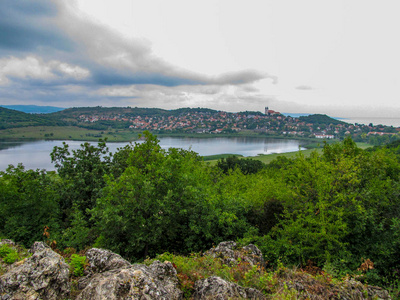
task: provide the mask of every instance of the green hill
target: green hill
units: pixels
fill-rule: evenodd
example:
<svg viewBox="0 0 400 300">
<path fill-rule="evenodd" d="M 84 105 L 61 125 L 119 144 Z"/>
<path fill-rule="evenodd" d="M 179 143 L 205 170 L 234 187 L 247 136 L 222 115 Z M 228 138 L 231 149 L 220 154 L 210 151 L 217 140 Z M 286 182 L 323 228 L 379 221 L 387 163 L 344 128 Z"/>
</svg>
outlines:
<svg viewBox="0 0 400 300">
<path fill-rule="evenodd" d="M 314 115 L 305 116 L 301 116 L 300 115 L 299 120 L 307 123 L 318 124 L 323 124 L 327 125 L 331 124 L 335 125 L 340 124 L 346 124 L 345 122 L 332 118 L 324 114 L 312 114 Z"/>
<path fill-rule="evenodd" d="M 54 118 L 47 115 L 37 114 L 30 114 L 2 107 L 0 107 L 0 129 L 14 128 L 18 127 L 33 126 L 49 126 L 64 125 L 64 123 Z"/>
</svg>

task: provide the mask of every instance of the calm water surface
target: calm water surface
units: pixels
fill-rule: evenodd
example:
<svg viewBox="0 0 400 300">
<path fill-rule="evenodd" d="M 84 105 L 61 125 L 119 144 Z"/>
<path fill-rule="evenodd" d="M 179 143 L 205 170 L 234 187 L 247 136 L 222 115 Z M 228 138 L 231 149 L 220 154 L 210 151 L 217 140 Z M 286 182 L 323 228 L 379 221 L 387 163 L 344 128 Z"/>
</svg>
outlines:
<svg viewBox="0 0 400 300">
<path fill-rule="evenodd" d="M 254 156 L 261 154 L 281 153 L 298 151 L 302 141 L 291 140 L 241 137 L 239 138 L 160 138 L 160 145 L 165 149 L 172 147 L 192 150 L 203 156 L 209 155 L 230 153 L 233 154 L 240 154 L 244 156 Z M 36 141 L 32 142 L 0 142 L 0 170 L 5 170 L 9 164 L 16 165 L 21 162 L 27 169 L 39 169 L 54 170 L 54 165 L 51 163 L 50 154 L 55 146 L 62 146 L 63 141 Z M 107 144 L 111 152 L 116 152 L 117 148 L 123 147 L 129 143 L 124 142 L 122 143 L 109 143 Z M 82 141 L 65 141 L 70 145 L 70 149 L 78 149 Z"/>
</svg>

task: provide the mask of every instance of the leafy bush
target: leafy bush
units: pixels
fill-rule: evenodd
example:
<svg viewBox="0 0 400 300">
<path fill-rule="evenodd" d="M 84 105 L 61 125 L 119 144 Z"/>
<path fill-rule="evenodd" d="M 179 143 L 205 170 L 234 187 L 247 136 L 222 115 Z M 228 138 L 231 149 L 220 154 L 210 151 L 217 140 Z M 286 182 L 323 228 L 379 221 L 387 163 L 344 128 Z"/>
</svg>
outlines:
<svg viewBox="0 0 400 300">
<path fill-rule="evenodd" d="M 70 263 L 69 263 L 72 270 L 71 270 L 74 275 L 79 277 L 84 275 L 84 271 L 86 264 L 86 256 L 82 256 L 77 254 L 72 254 L 70 259 Z"/>
<path fill-rule="evenodd" d="M 3 244 L 0 248 L 0 257 L 3 258 L 3 261 L 8 264 L 11 264 L 18 260 L 19 260 L 19 255 L 16 249 L 13 248 L 6 244 Z"/>
<path fill-rule="evenodd" d="M 0 248 L 0 257 L 3 258 L 7 256 L 7 255 L 13 251 L 13 250 L 9 245 L 5 244 L 3 244 Z"/>
<path fill-rule="evenodd" d="M 6 255 L 3 259 L 3 261 L 7 263 L 7 264 L 11 264 L 20 259 L 18 252 L 15 250 L 12 251 Z"/>
</svg>

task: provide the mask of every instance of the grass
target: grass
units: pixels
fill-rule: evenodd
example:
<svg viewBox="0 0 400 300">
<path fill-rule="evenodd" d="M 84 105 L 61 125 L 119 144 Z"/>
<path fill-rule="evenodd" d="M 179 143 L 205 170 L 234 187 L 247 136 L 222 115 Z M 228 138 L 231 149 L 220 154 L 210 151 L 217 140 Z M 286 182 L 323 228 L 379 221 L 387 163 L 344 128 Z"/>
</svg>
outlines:
<svg viewBox="0 0 400 300">
<path fill-rule="evenodd" d="M 97 141 L 101 138 L 103 139 L 107 138 L 108 142 L 120 142 L 136 140 L 138 137 L 137 133 L 127 130 L 111 130 L 109 131 L 95 130 L 71 126 L 31 126 L 29 127 L 24 127 L 0 130 L 0 139 L 21 139 L 38 140 L 36 139 L 45 140 L 74 140 Z"/>
<path fill-rule="evenodd" d="M 264 163 L 268 164 L 279 156 L 283 156 L 290 159 L 296 158 L 297 154 L 298 156 L 299 150 L 294 152 L 280 153 L 276 153 L 263 155 L 263 154 L 251 157 L 246 157 L 253 159 L 258 160 Z M 233 154 L 224 154 L 219 156 L 222 156 L 220 157 L 217 155 L 204 157 L 204 161 L 206 161 L 211 165 L 215 165 L 219 159 L 228 157 L 229 156 L 239 156 L 241 155 Z M 300 150 L 300 152 L 306 157 L 310 156 L 313 151 L 317 151 L 320 155 L 322 152 L 322 148 L 312 148 L 314 149 Z M 368 148 L 369 147 L 373 147 L 369 144 L 367 143 L 363 143 L 357 142 L 359 143 L 356 143 L 359 148 L 364 149 Z"/>
<path fill-rule="evenodd" d="M 215 154 L 217 155 L 213 155 L 203 156 L 203 160 L 206 161 L 211 161 L 215 160 L 216 161 L 220 159 L 225 158 L 232 156 L 243 157 L 243 155 L 233 154 Z"/>
</svg>

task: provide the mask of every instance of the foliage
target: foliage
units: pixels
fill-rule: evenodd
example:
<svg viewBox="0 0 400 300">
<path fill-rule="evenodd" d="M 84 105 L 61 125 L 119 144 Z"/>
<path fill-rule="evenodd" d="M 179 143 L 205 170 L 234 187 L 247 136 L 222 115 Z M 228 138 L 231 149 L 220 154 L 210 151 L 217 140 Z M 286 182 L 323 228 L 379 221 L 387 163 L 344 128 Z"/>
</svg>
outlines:
<svg viewBox="0 0 400 300">
<path fill-rule="evenodd" d="M 4 262 L 8 264 L 12 264 L 16 261 L 19 260 L 19 255 L 17 251 L 16 250 L 12 250 L 14 251 L 9 252 L 3 259 Z"/>
<path fill-rule="evenodd" d="M 230 157 L 220 159 L 217 164 L 218 169 L 219 168 L 226 174 L 231 170 L 235 170 L 236 168 L 240 169 L 243 174 L 254 174 L 265 168 L 265 164 L 258 160 L 256 160 L 248 158 L 247 159 L 243 158 L 239 158 L 236 156 L 228 156 Z"/>
<path fill-rule="evenodd" d="M 67 144 L 53 149 L 52 159 L 56 164 L 58 175 L 38 170 L 25 170 L 23 166 L 11 167 L 0 173 L 0 236 L 12 237 L 16 241 L 28 246 L 34 241 L 49 238 L 43 235 L 43 227 L 61 247 L 71 247 L 80 250 L 93 245 L 110 249 L 134 261 L 166 252 L 183 254 L 205 250 L 224 240 L 234 240 L 244 243 L 255 243 L 262 251 L 270 266 L 278 267 L 281 262 L 306 268 L 310 260 L 318 270 L 328 271 L 338 277 L 350 274 L 365 282 L 395 287 L 399 281 L 400 249 L 400 143 L 396 142 L 368 150 L 361 150 L 349 137 L 340 143 L 325 144 L 323 149 L 316 149 L 307 157 L 299 153 L 289 158 L 279 157 L 266 166 L 253 164 L 249 159 L 229 158 L 220 161 L 218 166 L 209 166 L 195 152 L 178 149 L 163 150 L 155 136 L 145 131 L 143 143 L 130 144 L 113 154 L 109 154 L 105 141 L 100 141 L 98 145 L 83 144 L 80 149 L 70 152 Z M 181 267 L 179 273 L 181 284 L 189 296 L 195 279 L 209 276 L 207 267 L 217 274 L 250 286 L 258 286 L 252 280 L 264 280 L 245 264 L 239 264 L 235 270 L 205 257 L 182 258 L 176 254 L 168 258 Z M 268 284 L 272 282 L 269 273 L 265 273 Z M 198 272 L 189 271 L 189 264 Z M 287 287 L 286 294 L 291 296 L 291 290 Z M 374 269 L 364 269 L 363 264 Z"/>
<path fill-rule="evenodd" d="M 77 254 L 72 254 L 70 259 L 70 263 L 72 274 L 73 272 L 74 276 L 80 277 L 84 275 L 84 271 L 86 263 L 86 256 L 82 256 Z"/>
<path fill-rule="evenodd" d="M 194 283 L 198 280 L 207 278 L 211 276 L 217 276 L 229 281 L 236 283 L 241 286 L 255 288 L 265 293 L 270 293 L 276 283 L 276 277 L 273 273 L 269 273 L 258 266 L 252 265 L 244 261 L 238 260 L 236 264 L 230 266 L 223 264 L 222 260 L 207 255 L 193 254 L 186 256 L 174 255 L 170 253 L 165 253 L 157 256 L 155 259 L 145 261 L 146 264 L 151 264 L 154 260 L 167 261 L 171 262 L 177 271 L 180 287 L 184 293 L 186 299 L 190 298 L 194 291 Z"/>
<path fill-rule="evenodd" d="M 234 212 L 238 209 L 231 204 L 214 197 L 212 175 L 207 167 L 203 165 L 199 156 L 195 152 L 172 148 L 167 151 L 161 149 L 155 136 L 145 131 L 146 142 L 140 144 L 136 144 L 129 155 L 128 166 L 120 177 L 116 179 L 112 176 L 107 176 L 107 185 L 103 191 L 103 197 L 99 198 L 93 211 L 93 220 L 96 221 L 98 231 L 102 234 L 104 246 L 114 250 L 133 259 L 138 259 L 167 250 L 172 251 L 197 251 L 212 244 L 216 240 L 242 235 L 247 226 L 245 220 L 238 218 Z"/>
<path fill-rule="evenodd" d="M 7 256 L 7 255 L 13 251 L 13 248 L 6 244 L 2 244 L 4 245 L 1 245 L 0 250 L 0 257 L 3 258 Z"/>
<path fill-rule="evenodd" d="M 325 125 L 334 124 L 334 125 L 341 124 L 346 124 L 345 122 L 334 119 L 324 114 L 315 114 L 311 115 L 305 116 L 300 116 L 299 119 L 302 122 L 310 123 L 315 124 L 327 124 Z"/>
<path fill-rule="evenodd" d="M 59 196 L 54 187 L 52 178 L 43 171 L 25 170 L 22 165 L 15 167 L 10 165 L 5 172 L 0 172 L 0 233 L 5 236 L 10 236 L 16 241 L 28 246 L 38 240 L 42 240 L 43 227 L 47 226 L 56 232 L 59 227 L 59 209 L 58 204 Z"/>
<path fill-rule="evenodd" d="M 110 172 L 110 164 L 111 158 L 105 141 L 100 140 L 97 147 L 86 142 L 82 144 L 80 149 L 69 151 L 69 146 L 64 142 L 62 147 L 55 147 L 51 154 L 51 159 L 55 166 L 59 175 L 63 181 L 60 187 L 61 203 L 61 208 L 64 214 L 64 218 L 67 218 L 71 212 L 73 205 L 76 205 L 88 220 L 87 209 L 93 208 L 96 199 L 100 194 L 101 189 L 105 186 L 104 176 Z"/>
<path fill-rule="evenodd" d="M 29 256 L 29 255 L 26 249 L 20 246 L 12 246 L 8 244 L 4 244 L 0 246 L 0 257 L 4 263 L 11 264 L 12 264 L 16 261 Z M 1 275 L 1 271 L 0 269 L 0 273 Z M 0 266 L 1 268 L 1 263 Z"/>
</svg>

